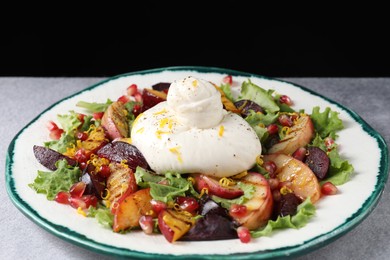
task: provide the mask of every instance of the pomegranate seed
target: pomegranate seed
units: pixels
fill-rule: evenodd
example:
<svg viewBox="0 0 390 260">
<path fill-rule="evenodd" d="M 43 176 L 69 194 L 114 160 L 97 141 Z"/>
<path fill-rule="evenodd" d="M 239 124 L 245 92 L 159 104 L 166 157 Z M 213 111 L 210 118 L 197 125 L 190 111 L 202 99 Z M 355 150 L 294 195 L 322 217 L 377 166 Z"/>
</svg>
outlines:
<svg viewBox="0 0 390 260">
<path fill-rule="evenodd" d="M 72 185 L 70 189 L 69 188 L 69 192 L 71 196 L 71 197 L 75 197 L 78 198 L 82 196 L 86 188 L 86 184 L 85 183 L 80 181 Z"/>
<path fill-rule="evenodd" d="M 78 139 L 82 141 L 84 141 L 88 138 L 88 134 L 85 132 L 77 132 L 76 137 Z"/>
<path fill-rule="evenodd" d="M 52 121 L 49 121 L 47 124 L 47 128 L 50 132 L 51 131 L 59 129 L 58 125 Z"/>
<path fill-rule="evenodd" d="M 64 132 L 64 130 L 59 128 L 57 129 L 55 129 L 51 131 L 49 135 L 52 140 L 58 140 L 62 137 L 61 136 Z"/>
<path fill-rule="evenodd" d="M 141 228 L 144 232 L 146 234 L 152 234 L 153 232 L 154 224 L 153 217 L 148 215 L 149 216 L 141 216 L 141 218 L 139 220 L 139 224 Z"/>
<path fill-rule="evenodd" d="M 84 123 L 84 119 L 85 115 L 81 113 L 78 113 L 77 116 L 78 120 L 83 124 Z"/>
<path fill-rule="evenodd" d="M 293 124 L 293 122 L 289 116 L 285 114 L 281 114 L 283 115 L 280 115 L 278 119 L 279 123 L 283 126 L 291 127 Z"/>
<path fill-rule="evenodd" d="M 138 92 L 138 88 L 136 84 L 131 84 L 127 89 L 127 95 L 132 96 L 133 96 Z"/>
<path fill-rule="evenodd" d="M 110 171 L 110 167 L 107 165 L 102 165 L 99 170 L 99 175 L 100 175 L 105 178 L 108 178 L 109 177 L 111 173 Z"/>
<path fill-rule="evenodd" d="M 71 206 L 76 209 L 80 208 L 79 207 L 83 209 L 87 209 L 86 204 L 81 198 L 71 197 L 69 197 L 69 202 L 70 206 Z"/>
<path fill-rule="evenodd" d="M 228 76 L 223 77 L 222 82 L 228 84 L 232 85 L 233 81 L 233 80 L 231 75 L 226 75 Z"/>
<path fill-rule="evenodd" d="M 80 207 L 82 209 L 87 209 L 91 206 L 96 207 L 98 200 L 96 196 L 92 195 L 85 195 L 78 198 L 79 197 L 70 197 L 69 200 L 70 205 L 74 208 L 77 209 Z"/>
<path fill-rule="evenodd" d="M 274 176 L 277 168 L 276 164 L 272 161 L 266 161 L 268 162 L 264 162 L 263 167 L 267 172 L 269 172 L 270 177 L 273 178 L 277 176 Z"/>
<path fill-rule="evenodd" d="M 282 103 L 283 103 L 289 106 L 291 106 L 293 104 L 291 99 L 290 97 L 286 95 L 282 95 L 281 97 L 280 95 L 279 102 Z"/>
<path fill-rule="evenodd" d="M 275 178 L 269 178 L 268 181 L 269 185 L 271 190 L 278 189 L 279 185 L 279 181 L 280 183 L 279 179 Z"/>
<path fill-rule="evenodd" d="M 199 204 L 195 198 L 191 197 L 178 197 L 181 198 L 177 200 L 177 202 L 180 206 L 181 209 L 188 212 L 193 213 L 199 208 Z"/>
<path fill-rule="evenodd" d="M 278 133 L 278 126 L 275 124 L 271 124 L 267 126 L 267 130 L 270 135 Z"/>
<path fill-rule="evenodd" d="M 84 162 L 85 164 L 88 160 L 88 157 L 84 149 L 80 148 L 82 149 L 77 150 L 74 156 L 75 159 L 80 163 Z"/>
<path fill-rule="evenodd" d="M 81 170 L 83 170 L 87 167 L 87 163 L 86 162 L 83 162 L 79 163 L 79 166 Z"/>
<path fill-rule="evenodd" d="M 91 206 L 96 207 L 98 202 L 98 198 L 94 195 L 85 195 L 80 198 L 86 203 L 86 207 L 89 208 Z"/>
<path fill-rule="evenodd" d="M 329 182 L 325 182 L 322 186 L 321 189 L 321 193 L 325 195 L 333 195 L 337 194 L 338 190 L 338 189 L 333 183 Z"/>
<path fill-rule="evenodd" d="M 330 138 L 332 137 L 327 137 L 324 139 L 324 143 L 328 150 L 331 150 L 332 149 L 335 142 L 334 139 Z"/>
<path fill-rule="evenodd" d="M 167 208 L 167 206 L 164 202 L 152 199 L 150 203 L 151 203 L 153 211 L 157 214 L 158 214 L 163 210 Z"/>
<path fill-rule="evenodd" d="M 249 243 L 251 239 L 251 237 L 250 232 L 248 228 L 243 226 L 241 226 L 237 228 L 237 234 L 239 238 L 242 243 Z"/>
<path fill-rule="evenodd" d="M 70 193 L 62 191 L 58 192 L 54 200 L 59 203 L 64 204 L 69 204 Z"/>
<path fill-rule="evenodd" d="M 247 207 L 244 205 L 236 204 L 232 204 L 232 205 L 229 210 L 229 214 L 233 217 L 244 217 L 246 215 L 247 211 Z"/>
<path fill-rule="evenodd" d="M 97 120 L 103 119 L 102 118 L 104 114 L 104 112 L 95 112 L 93 113 L 93 117 L 96 121 Z"/>
<path fill-rule="evenodd" d="M 307 150 L 305 147 L 301 147 L 297 149 L 292 155 L 294 158 L 299 160 L 302 161 L 304 160 L 306 156 Z"/>
<path fill-rule="evenodd" d="M 141 93 L 138 92 L 134 94 L 135 101 L 142 103 L 143 99 Z"/>
<path fill-rule="evenodd" d="M 125 95 L 123 95 L 117 99 L 117 101 L 122 102 L 124 104 L 125 104 L 130 101 L 130 100 L 129 96 Z"/>
<path fill-rule="evenodd" d="M 135 116 L 139 115 L 139 114 L 141 111 L 141 105 L 137 104 L 135 106 L 134 104 L 133 110 L 134 111 L 132 111 Z"/>
</svg>

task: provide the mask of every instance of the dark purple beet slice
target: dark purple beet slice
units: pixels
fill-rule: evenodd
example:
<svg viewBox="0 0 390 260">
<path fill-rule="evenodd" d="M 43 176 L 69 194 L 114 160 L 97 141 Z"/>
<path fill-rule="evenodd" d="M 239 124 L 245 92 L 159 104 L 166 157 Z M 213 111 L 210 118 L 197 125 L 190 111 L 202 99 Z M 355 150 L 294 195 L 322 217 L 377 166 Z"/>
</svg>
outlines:
<svg viewBox="0 0 390 260">
<path fill-rule="evenodd" d="M 232 219 L 229 215 L 227 210 L 215 202 L 211 200 L 207 195 L 200 200 L 200 211 L 203 216 L 202 218 L 198 219 L 196 223 L 180 240 L 185 241 L 206 241 L 219 240 L 234 239 L 238 238 L 236 229 L 238 226 Z"/>
<path fill-rule="evenodd" d="M 54 165 L 58 160 L 65 159 L 67 160 L 68 164 L 72 166 L 76 166 L 77 165 L 77 161 L 54 150 L 46 147 L 35 145 L 33 147 L 33 151 L 35 156 L 39 163 L 40 163 L 47 168 L 53 171 L 54 171 L 58 168 Z"/>
<path fill-rule="evenodd" d="M 160 91 L 168 90 L 171 84 L 172 83 L 166 82 L 159 82 L 161 83 L 154 84 L 152 87 L 152 89 Z"/>
<path fill-rule="evenodd" d="M 125 162 L 134 172 L 138 166 L 147 169 L 149 168 L 148 164 L 145 159 L 141 152 L 134 146 L 130 144 L 125 142 L 118 141 L 116 142 L 112 142 L 107 144 L 97 151 L 97 155 L 118 163 Z"/>
<path fill-rule="evenodd" d="M 326 175 L 328 171 L 330 161 L 328 155 L 321 149 L 317 147 L 308 147 L 307 151 L 308 155 L 306 157 L 305 162 L 317 177 L 318 179 L 322 180 Z"/>
<path fill-rule="evenodd" d="M 289 215 L 294 216 L 296 213 L 298 205 L 302 202 L 300 198 L 298 197 L 293 193 L 288 193 L 286 194 L 281 196 L 281 198 L 277 205 L 275 215 L 277 215 L 283 217 Z"/>
<path fill-rule="evenodd" d="M 249 115 L 250 114 L 250 110 L 252 110 L 255 112 L 259 112 L 264 113 L 264 112 L 263 108 L 256 103 L 250 100 L 245 99 L 234 102 L 236 103 L 233 104 L 240 110 L 242 116 L 243 115 L 245 117 Z"/>
<path fill-rule="evenodd" d="M 84 192 L 84 195 L 92 194 L 98 197 L 98 198 L 102 198 L 104 195 L 106 187 L 105 183 L 105 179 L 98 174 L 94 172 L 95 166 L 91 165 L 93 164 L 88 164 L 88 166 L 84 169 L 83 174 L 80 178 L 80 181 L 84 182 L 86 184 L 86 188 Z"/>
</svg>

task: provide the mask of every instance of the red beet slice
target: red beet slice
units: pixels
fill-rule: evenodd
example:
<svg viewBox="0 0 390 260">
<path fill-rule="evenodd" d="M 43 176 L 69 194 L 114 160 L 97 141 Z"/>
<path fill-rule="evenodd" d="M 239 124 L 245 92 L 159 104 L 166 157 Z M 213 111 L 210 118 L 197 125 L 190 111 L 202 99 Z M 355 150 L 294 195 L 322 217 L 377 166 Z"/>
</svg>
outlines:
<svg viewBox="0 0 390 260">
<path fill-rule="evenodd" d="M 73 166 L 77 166 L 77 161 L 54 150 L 46 147 L 35 145 L 33 147 L 33 151 L 36 158 L 40 164 L 41 164 L 50 170 L 54 171 L 57 169 L 56 165 L 55 165 L 57 161 L 62 159 L 66 159 L 69 165 Z"/>
<path fill-rule="evenodd" d="M 134 172 L 138 166 L 147 169 L 149 168 L 148 164 L 145 159 L 141 152 L 134 146 L 130 144 L 125 142 L 118 141 L 116 142 L 112 142 L 107 144 L 97 151 L 97 155 L 99 156 L 118 163 L 125 162 Z"/>
<path fill-rule="evenodd" d="M 308 147 L 307 151 L 308 153 L 304 162 L 305 162 L 317 177 L 320 181 L 326 177 L 329 167 L 330 161 L 328 155 L 321 149 L 317 147 Z"/>
</svg>

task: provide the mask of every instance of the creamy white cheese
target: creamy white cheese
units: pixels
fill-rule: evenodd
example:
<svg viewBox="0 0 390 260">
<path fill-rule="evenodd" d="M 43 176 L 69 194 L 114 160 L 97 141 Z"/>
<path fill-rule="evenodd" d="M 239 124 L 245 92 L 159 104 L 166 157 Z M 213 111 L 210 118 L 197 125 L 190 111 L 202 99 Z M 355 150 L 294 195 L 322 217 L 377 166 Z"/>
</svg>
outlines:
<svg viewBox="0 0 390 260">
<path fill-rule="evenodd" d="M 133 124 L 131 134 L 132 143 L 141 151 L 151 168 L 158 173 L 163 173 L 167 171 L 172 171 L 182 173 L 201 173 L 212 176 L 221 177 L 228 177 L 249 169 L 254 165 L 257 156 L 261 154 L 261 144 L 255 132 L 245 120 L 238 115 L 224 110 L 219 93 L 212 84 L 204 80 L 188 77 L 171 84 L 166 102 L 162 102 L 150 109 L 139 115 Z"/>
</svg>

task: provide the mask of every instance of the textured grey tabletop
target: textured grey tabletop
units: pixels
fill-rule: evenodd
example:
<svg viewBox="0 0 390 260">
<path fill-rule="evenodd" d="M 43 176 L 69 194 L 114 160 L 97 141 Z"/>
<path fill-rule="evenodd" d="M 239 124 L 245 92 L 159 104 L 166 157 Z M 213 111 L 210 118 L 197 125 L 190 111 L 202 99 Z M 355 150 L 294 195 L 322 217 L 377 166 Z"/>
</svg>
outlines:
<svg viewBox="0 0 390 260">
<path fill-rule="evenodd" d="M 104 79 L 102 78 L 14 78 L 0 78 L 0 111 L 2 122 L 0 126 L 0 161 L 2 178 L 0 178 L 0 259 L 111 259 L 111 257 L 92 252 L 67 242 L 49 233 L 29 220 L 13 205 L 6 192 L 4 174 L 6 151 L 10 142 L 19 131 L 42 111 L 57 101 Z M 327 97 L 357 112 L 362 118 L 382 135 L 388 144 L 390 144 L 390 130 L 389 126 L 390 114 L 390 78 L 282 78 L 285 80 L 302 85 Z M 363 222 L 349 232 L 333 242 L 296 259 L 390 259 L 390 205 L 389 182 L 387 184 L 382 197 L 376 207 Z"/>
</svg>

